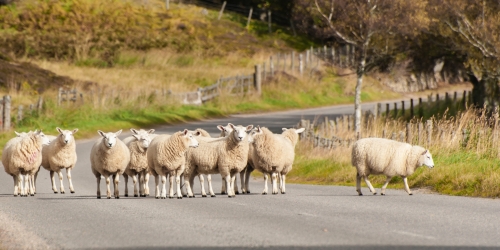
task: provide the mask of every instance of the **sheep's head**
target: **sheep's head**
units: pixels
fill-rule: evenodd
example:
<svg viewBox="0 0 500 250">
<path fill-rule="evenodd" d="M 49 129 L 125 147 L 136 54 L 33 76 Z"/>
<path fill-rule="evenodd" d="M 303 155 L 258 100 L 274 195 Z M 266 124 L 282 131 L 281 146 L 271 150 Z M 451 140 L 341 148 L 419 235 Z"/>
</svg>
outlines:
<svg viewBox="0 0 500 250">
<path fill-rule="evenodd" d="M 236 126 L 230 123 L 228 125 L 230 126 L 233 131 L 231 133 L 236 141 L 243 141 L 247 135 L 247 132 L 251 131 L 253 127 L 253 125 L 249 125 L 245 127 L 244 127 L 240 125 Z"/>
<path fill-rule="evenodd" d="M 220 137 L 225 137 L 229 135 L 233 130 L 233 128 L 229 125 L 232 123 L 227 123 L 229 124 L 225 126 L 219 125 L 217 127 L 221 132 Z"/>
<path fill-rule="evenodd" d="M 429 150 L 425 150 L 421 155 L 419 161 L 421 166 L 424 165 L 430 168 L 431 170 L 434 166 L 434 164 L 432 156 Z"/>
<path fill-rule="evenodd" d="M 98 130 L 98 133 L 103 137 L 103 141 L 104 145 L 108 148 L 111 148 L 115 146 L 117 142 L 117 136 L 121 134 L 122 130 L 120 130 L 114 133 L 110 132 L 106 133 L 102 132 L 104 131 Z"/>
<path fill-rule="evenodd" d="M 248 136 L 248 140 L 251 144 L 252 143 L 255 141 L 255 136 L 261 134 L 262 134 L 262 128 L 261 130 L 260 125 L 257 125 L 256 127 L 251 130 Z"/>
<path fill-rule="evenodd" d="M 199 146 L 199 142 L 197 141 L 193 135 L 189 130 L 186 129 L 182 132 L 181 137 L 184 137 L 188 138 L 188 145 L 189 147 L 193 147 L 195 148 Z"/>
<path fill-rule="evenodd" d="M 59 139 L 62 144 L 66 145 L 74 141 L 74 135 L 78 130 L 79 129 L 75 129 L 71 131 L 69 130 L 62 130 L 61 128 L 57 127 L 56 129 L 59 133 L 58 139 Z"/>
<path fill-rule="evenodd" d="M 134 129 L 130 129 L 133 134 L 131 135 L 136 138 L 139 143 L 140 147 L 147 149 L 149 146 L 152 140 L 150 136 L 149 135 L 154 133 L 156 131 L 153 129 L 148 130 L 150 131 L 146 131 L 142 129 L 141 129 L 138 131 Z"/>
</svg>

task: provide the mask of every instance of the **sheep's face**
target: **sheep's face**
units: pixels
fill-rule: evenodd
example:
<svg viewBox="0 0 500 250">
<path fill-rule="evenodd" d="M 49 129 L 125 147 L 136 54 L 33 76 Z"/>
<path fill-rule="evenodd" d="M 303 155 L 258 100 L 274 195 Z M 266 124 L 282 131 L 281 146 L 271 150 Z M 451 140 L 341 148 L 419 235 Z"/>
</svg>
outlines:
<svg viewBox="0 0 500 250">
<path fill-rule="evenodd" d="M 70 143 L 74 140 L 74 135 L 78 130 L 79 129 L 75 129 L 71 131 L 69 130 L 63 130 L 58 127 L 56 129 L 59 133 L 59 140 L 65 145 L 69 144 Z"/>
<path fill-rule="evenodd" d="M 145 149 L 147 149 L 149 146 L 152 140 L 149 135 L 153 133 L 156 130 L 152 129 L 148 131 L 142 130 L 142 129 L 138 131 L 134 129 L 131 129 L 131 131 L 135 134 L 131 135 L 134 136 L 137 140 L 139 142 L 139 146 Z"/>
<path fill-rule="evenodd" d="M 233 129 L 230 125 L 230 123 L 227 123 L 229 124 L 225 126 L 219 125 L 217 127 L 221 132 L 221 133 L 220 137 L 225 137 L 229 135 L 233 130 Z"/>
<path fill-rule="evenodd" d="M 261 130 L 260 126 L 256 126 L 258 127 L 253 128 L 250 132 L 248 136 L 248 139 L 249 143 L 253 143 L 255 140 L 255 136 L 261 134 L 262 134 L 262 130 Z"/>
<path fill-rule="evenodd" d="M 422 164 L 420 165 L 424 165 L 430 168 L 431 170 L 434 166 L 434 164 L 432 156 L 429 150 L 425 150 L 422 154 L 420 158 Z"/>
<path fill-rule="evenodd" d="M 120 130 L 115 133 L 110 132 L 106 133 L 105 133 L 102 131 L 98 130 L 98 133 L 103 137 L 103 141 L 104 145 L 108 148 L 111 148 L 115 146 L 117 142 L 117 136 L 121 134 L 122 130 Z"/>
<path fill-rule="evenodd" d="M 182 136 L 187 137 L 189 141 L 188 146 L 191 147 L 197 148 L 199 145 L 199 143 L 195 138 L 192 133 L 193 132 L 191 132 L 186 129 L 185 129 Z"/>
<path fill-rule="evenodd" d="M 251 131 L 253 127 L 253 125 L 249 125 L 246 127 L 244 127 L 240 125 L 236 126 L 230 123 L 229 122 L 229 126 L 233 129 L 232 135 L 233 134 L 235 140 L 238 141 L 243 141 L 247 135 L 247 132 Z"/>
<path fill-rule="evenodd" d="M 42 132 L 41 131 L 40 136 L 42 139 L 42 143 L 43 145 L 47 145 L 50 144 L 50 139 Z"/>
</svg>

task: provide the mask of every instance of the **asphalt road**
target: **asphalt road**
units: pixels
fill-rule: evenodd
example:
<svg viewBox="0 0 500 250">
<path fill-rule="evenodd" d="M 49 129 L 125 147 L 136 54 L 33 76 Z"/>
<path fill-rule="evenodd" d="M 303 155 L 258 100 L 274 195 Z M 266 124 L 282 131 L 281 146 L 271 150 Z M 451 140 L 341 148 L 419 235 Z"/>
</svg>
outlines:
<svg viewBox="0 0 500 250">
<path fill-rule="evenodd" d="M 214 198 L 201 198 L 199 182 L 195 182 L 195 193 L 197 197 L 193 199 L 156 199 L 152 196 L 144 198 L 124 197 L 117 199 L 96 199 L 96 181 L 90 169 L 89 156 L 94 139 L 77 141 L 78 161 L 72 175 L 76 193 L 54 194 L 51 189 L 48 171 L 42 169 L 38 181 L 37 195 L 33 197 L 13 197 L 13 179 L 5 173 L 0 175 L 0 249 L 19 249 L 23 248 L 40 249 L 155 249 L 165 248 L 180 249 L 238 249 L 255 248 L 288 249 L 469 249 L 500 248 L 500 200 L 445 196 L 415 190 L 413 196 L 409 196 L 402 190 L 388 190 L 386 196 L 371 196 L 363 184 L 364 196 L 358 196 L 354 187 L 299 185 L 288 184 L 286 195 L 260 195 L 264 182 L 260 179 L 251 179 L 251 194 L 239 195 L 231 199 L 224 195 L 218 195 Z M 331 118 L 341 114 L 352 113 L 352 105 L 254 115 L 236 115 L 228 118 L 161 127 L 156 128 L 158 133 L 171 133 L 184 129 L 204 128 L 215 136 L 219 133 L 215 125 L 231 122 L 235 124 L 266 126 L 278 133 L 282 127 L 293 127 L 301 118 L 312 119 L 320 115 L 327 115 Z M 216 195 L 220 193 L 220 177 L 214 177 Z M 119 193 L 123 194 L 124 184 L 121 177 Z M 372 108 L 372 104 L 364 104 L 365 108 Z M 153 178 L 149 186 L 153 190 Z M 66 178 L 64 187 L 68 189 Z M 101 189 L 106 187 L 101 181 Z"/>
</svg>

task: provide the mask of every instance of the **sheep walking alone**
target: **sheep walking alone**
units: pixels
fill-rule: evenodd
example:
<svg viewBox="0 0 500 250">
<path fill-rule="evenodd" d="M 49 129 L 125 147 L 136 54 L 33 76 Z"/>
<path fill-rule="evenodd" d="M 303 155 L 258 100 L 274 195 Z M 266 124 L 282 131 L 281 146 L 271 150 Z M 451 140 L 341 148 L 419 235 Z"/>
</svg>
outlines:
<svg viewBox="0 0 500 250">
<path fill-rule="evenodd" d="M 149 187 L 148 183 L 149 177 L 149 171 L 146 152 L 152 140 L 150 136 L 156 130 L 152 129 L 148 131 L 141 129 L 140 130 L 130 129 L 133 134 L 123 140 L 124 144 L 129 148 L 130 154 L 130 160 L 128 165 L 123 174 L 125 182 L 125 192 L 123 196 L 128 197 L 128 177 L 132 177 L 134 190 L 134 197 L 139 197 L 137 196 L 145 197 L 149 195 Z M 137 183 L 138 179 L 139 181 L 138 186 Z"/>
<path fill-rule="evenodd" d="M 386 188 L 393 176 L 402 176 L 406 191 L 409 195 L 413 195 L 407 183 L 407 177 L 414 173 L 417 168 L 424 165 L 433 168 L 434 164 L 432 156 L 430 152 L 424 148 L 419 146 L 413 146 L 409 144 L 381 138 L 365 138 L 357 141 L 353 144 L 351 159 L 352 165 L 357 169 L 356 182 L 356 191 L 362 196 L 361 187 L 361 178 L 363 178 L 371 192 L 376 196 L 376 192 L 368 178 L 369 174 L 376 175 L 384 174 L 387 178 L 381 189 L 381 195 L 385 195 Z"/>
<path fill-rule="evenodd" d="M 148 166 L 151 170 L 151 172 L 155 178 L 155 184 L 156 188 L 155 193 L 155 197 L 165 199 L 166 197 L 166 177 L 170 176 L 169 198 L 174 198 L 173 185 L 175 177 L 176 187 L 177 199 L 182 199 L 182 194 L 180 188 L 180 177 L 184 172 L 186 161 L 185 151 L 190 147 L 198 147 L 198 142 L 188 130 L 185 130 L 181 132 L 177 132 L 172 135 L 162 135 L 155 137 L 147 151 Z M 159 188 L 159 177 L 161 177 L 162 187 L 161 194 Z"/>
<path fill-rule="evenodd" d="M 101 174 L 106 179 L 107 191 L 107 198 L 111 199 L 110 182 L 109 176 L 113 175 L 114 191 L 114 195 L 116 199 L 119 199 L 119 191 L 118 187 L 119 181 L 119 176 L 123 174 L 130 160 L 130 152 L 126 145 L 119 139 L 117 137 L 122 131 L 121 129 L 115 133 L 110 132 L 106 133 L 99 130 L 97 131 L 101 137 L 95 143 L 92 148 L 90 157 L 92 173 L 95 175 L 97 182 L 97 199 L 101 198 L 100 186 Z"/>
<path fill-rule="evenodd" d="M 38 170 L 42 160 L 42 153 L 41 155 L 43 139 L 40 135 L 41 131 L 36 131 L 34 132 L 29 132 L 25 135 L 18 137 L 16 137 L 8 141 L 4 147 L 2 158 L 2 163 L 6 172 L 14 178 L 14 196 L 20 195 L 25 197 L 29 195 L 33 196 L 34 194 L 33 186 L 30 182 L 30 176 L 33 176 L 36 170 Z"/>
<path fill-rule="evenodd" d="M 63 130 L 58 127 L 56 129 L 59 133 L 56 139 L 52 140 L 49 144 L 43 146 L 42 155 L 42 167 L 50 172 L 51 183 L 53 192 L 58 193 L 54 177 L 54 173 L 57 173 L 60 183 L 60 193 L 63 194 L 65 193 L 62 170 L 66 168 L 66 171 L 70 192 L 75 194 L 71 176 L 71 171 L 77 162 L 76 143 L 74 137 L 74 135 L 79 129 L 67 130 Z"/>
<path fill-rule="evenodd" d="M 222 178 L 225 180 L 229 197 L 235 197 L 234 187 L 235 175 L 243 170 L 247 163 L 248 153 L 248 148 L 247 131 L 251 130 L 253 126 L 251 125 L 244 127 L 240 125 L 236 126 L 229 124 L 233 130 L 227 137 L 217 138 L 199 138 L 200 144 L 198 148 L 188 150 L 186 158 L 185 183 L 189 197 L 194 197 L 191 184 L 196 176 L 200 174 L 213 174 L 220 173 Z M 212 196 L 214 196 L 213 191 L 210 190 Z"/>
</svg>

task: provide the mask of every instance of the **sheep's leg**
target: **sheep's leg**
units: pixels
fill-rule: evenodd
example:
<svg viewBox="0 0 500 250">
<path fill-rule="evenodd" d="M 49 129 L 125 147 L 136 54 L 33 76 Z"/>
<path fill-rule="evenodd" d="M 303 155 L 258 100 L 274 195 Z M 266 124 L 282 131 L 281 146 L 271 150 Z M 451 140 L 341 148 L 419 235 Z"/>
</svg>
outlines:
<svg viewBox="0 0 500 250">
<path fill-rule="evenodd" d="M 371 183 L 368 178 L 368 176 L 364 176 L 364 179 L 366 184 L 370 190 L 373 194 L 374 195 L 376 195 L 377 194 L 375 189 L 373 187 Z"/>
<path fill-rule="evenodd" d="M 155 175 L 155 198 L 158 199 L 159 199 L 161 194 L 160 195 L 159 184 L 159 175 Z"/>
<path fill-rule="evenodd" d="M 107 199 L 111 199 L 110 181 L 110 179 L 108 175 L 103 176 L 105 177 L 107 190 Z"/>
<path fill-rule="evenodd" d="M 128 174 L 125 174 L 123 175 L 124 179 L 125 187 L 124 192 L 124 196 L 127 197 L 128 197 L 128 178 L 129 178 Z"/>
<path fill-rule="evenodd" d="M 146 172 L 144 176 L 144 197 L 149 196 L 149 181 L 150 175 L 147 171 L 146 169 Z"/>
<path fill-rule="evenodd" d="M 69 188 L 71 193 L 75 193 L 75 192 L 72 182 L 71 172 L 72 168 L 66 168 L 67 177 L 69 184 Z"/>
<path fill-rule="evenodd" d="M 201 188 L 201 191 L 202 197 L 207 197 L 204 185 L 204 178 L 202 174 L 200 174 L 198 175 L 199 179 Z"/>
<path fill-rule="evenodd" d="M 118 173 L 113 175 L 114 179 L 114 193 L 115 199 L 119 199 L 119 177 L 120 175 Z"/>
<path fill-rule="evenodd" d="M 162 190 L 161 191 L 160 198 L 162 199 L 166 199 L 166 186 L 167 176 L 165 175 L 161 175 Z M 173 194 L 172 195 L 173 197 Z"/>
<path fill-rule="evenodd" d="M 173 187 L 175 177 L 173 173 L 170 173 L 169 176 L 169 196 L 168 194 L 169 199 L 173 199 L 174 198 L 174 194 Z M 162 177 L 163 191 L 161 192 L 165 192 L 164 194 L 166 194 L 166 180 L 166 176 L 164 177 Z"/>
<path fill-rule="evenodd" d="M 264 189 L 262 193 L 263 195 L 267 195 L 268 193 L 268 177 L 267 173 L 264 173 Z"/>
<path fill-rule="evenodd" d="M 233 194 L 239 194 L 239 191 L 236 179 L 236 175 L 234 173 L 231 178 L 233 179 L 234 177 L 234 180 L 232 180 L 231 181 L 233 189 Z"/>
<path fill-rule="evenodd" d="M 221 191 L 221 195 L 227 194 L 226 189 L 227 191 L 226 182 L 226 181 L 224 177 L 222 177 L 222 182 Z"/>
<path fill-rule="evenodd" d="M 240 177 L 240 182 L 242 194 L 245 194 L 246 193 L 245 184 L 245 176 L 246 168 L 244 169 L 239 173 Z"/>
<path fill-rule="evenodd" d="M 34 175 L 30 174 L 27 175 L 29 179 L 30 195 L 30 196 L 34 196 L 35 195 L 34 182 Z"/>
<path fill-rule="evenodd" d="M 210 197 L 216 197 L 214 192 L 213 189 L 211 179 L 211 175 L 209 174 L 208 173 L 207 178 L 208 186 L 210 195 L 212 196 Z"/>
<path fill-rule="evenodd" d="M 363 195 L 361 191 L 361 177 L 358 172 L 356 175 L 356 191 L 359 193 L 357 194 L 361 196 Z"/>
<path fill-rule="evenodd" d="M 192 184 L 194 181 L 194 179 L 195 173 L 192 173 L 192 174 L 188 176 L 184 176 L 184 185 L 186 189 L 187 195 L 187 197 L 192 198 L 194 198 L 194 195 L 192 189 Z"/>
<path fill-rule="evenodd" d="M 20 181 L 18 175 L 14 175 L 13 177 L 14 181 L 14 195 L 16 198 L 19 194 L 20 196 Z"/>
<path fill-rule="evenodd" d="M 249 165 L 248 165 L 245 170 L 245 178 L 244 185 L 246 193 L 250 193 L 249 186 L 250 173 L 251 174 L 253 172 L 254 168 L 253 168 Z"/>
<path fill-rule="evenodd" d="M 27 197 L 27 191 L 28 185 L 27 181 L 28 181 L 25 177 L 27 176 L 20 174 L 19 173 L 21 180 L 21 196 L 23 197 Z"/>
<path fill-rule="evenodd" d="M 407 177 L 405 176 L 404 175 L 403 179 L 405 187 L 406 192 L 410 195 L 412 195 L 412 193 L 410 189 L 407 181 Z"/>
<path fill-rule="evenodd" d="M 175 179 L 177 191 L 177 199 L 182 199 L 183 197 L 181 191 L 181 187 L 180 183 L 181 175 L 183 175 L 179 172 L 181 171 L 177 171 L 173 172 L 175 173 Z"/>
<path fill-rule="evenodd" d="M 54 171 L 50 171 L 50 175 L 52 187 L 52 189 L 54 193 L 58 193 L 58 192 L 57 188 L 55 184 Z"/>
<path fill-rule="evenodd" d="M 38 170 L 34 175 L 33 183 L 34 193 L 35 195 L 36 193 L 36 182 L 38 174 Z"/>
<path fill-rule="evenodd" d="M 274 194 L 278 194 L 277 179 L 277 175 L 279 175 L 275 172 L 273 172 L 271 176 L 272 180 L 272 192 L 273 196 Z"/>
<path fill-rule="evenodd" d="M 60 193 L 63 194 L 65 193 L 63 182 L 63 173 L 59 170 L 58 169 L 57 173 L 59 177 L 60 183 Z"/>
<path fill-rule="evenodd" d="M 226 185 L 226 188 L 228 195 L 229 198 L 232 198 L 232 193 L 234 190 L 233 188 L 232 190 L 231 181 L 231 177 L 230 175 L 226 175 L 228 176 L 224 177 Z"/>
<path fill-rule="evenodd" d="M 393 177 L 386 177 L 386 181 L 382 187 L 381 190 L 381 195 L 385 195 L 386 188 L 392 178 Z"/>
<path fill-rule="evenodd" d="M 137 183 L 138 179 L 137 181 L 137 176 L 135 173 L 132 177 L 134 190 L 134 197 L 138 197 L 139 195 L 139 189 L 138 191 L 139 184 Z"/>
<path fill-rule="evenodd" d="M 100 183 L 101 179 L 101 175 L 97 175 L 99 176 L 96 175 L 97 182 L 97 199 L 101 199 Z"/>
<path fill-rule="evenodd" d="M 280 177 L 281 181 L 280 180 L 281 185 L 280 183 L 281 189 L 281 193 L 284 194 L 286 193 L 285 183 L 286 179 L 286 175 L 285 174 L 281 174 L 281 179 Z"/>
<path fill-rule="evenodd" d="M 145 179 L 144 178 L 144 171 L 143 171 L 138 174 L 139 176 L 139 195 L 140 197 L 144 197 L 144 190 L 145 188 L 144 183 Z"/>
</svg>

